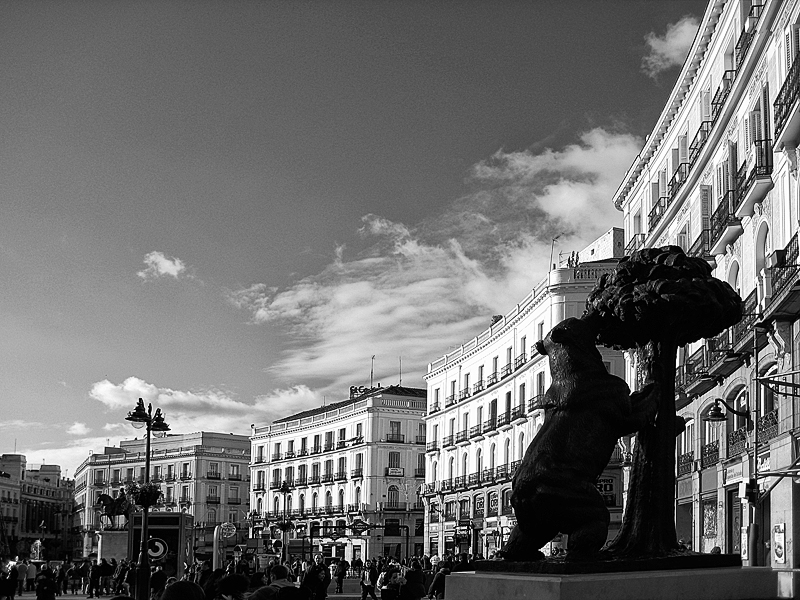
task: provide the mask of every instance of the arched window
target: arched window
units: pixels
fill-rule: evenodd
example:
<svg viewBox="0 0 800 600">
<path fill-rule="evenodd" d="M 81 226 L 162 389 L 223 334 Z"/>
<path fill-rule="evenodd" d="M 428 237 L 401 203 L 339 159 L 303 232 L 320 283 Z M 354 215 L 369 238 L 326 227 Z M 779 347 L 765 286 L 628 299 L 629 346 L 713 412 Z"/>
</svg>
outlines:
<svg viewBox="0 0 800 600">
<path fill-rule="evenodd" d="M 520 461 L 523 457 L 526 450 L 525 445 L 525 435 L 522 431 L 519 435 L 518 453 L 518 458 Z"/>
<path fill-rule="evenodd" d="M 207 516 L 208 524 L 216 524 L 217 521 L 216 510 L 210 508 L 207 512 Z"/>
<path fill-rule="evenodd" d="M 280 506 L 279 499 L 277 496 L 274 498 L 273 507 L 273 514 L 277 515 L 278 514 L 280 513 Z"/>
<path fill-rule="evenodd" d="M 259 514 L 262 514 L 263 507 L 263 503 L 262 498 L 258 497 L 256 504 L 256 509 Z"/>
<path fill-rule="evenodd" d="M 510 439 L 506 439 L 505 443 L 504 458 L 504 464 L 509 465 L 510 465 L 511 459 L 511 443 Z"/>
<path fill-rule="evenodd" d="M 388 489 L 387 494 L 388 506 L 396 508 L 399 507 L 399 501 L 400 496 L 398 487 L 394 485 L 390 485 Z"/>
<path fill-rule="evenodd" d="M 438 477 L 438 462 L 434 461 L 433 464 L 432 474 L 434 482 Z"/>
<path fill-rule="evenodd" d="M 455 470 L 454 457 L 451 457 L 449 462 L 449 466 L 448 479 L 453 479 L 455 474 Z"/>
<path fill-rule="evenodd" d="M 476 452 L 476 470 L 479 475 L 482 471 L 483 467 L 483 463 L 482 450 L 481 448 L 478 448 Z"/>
<path fill-rule="evenodd" d="M 288 495 L 286 499 L 286 504 L 287 514 L 291 512 L 293 503 L 292 495 Z"/>
<path fill-rule="evenodd" d="M 332 495 L 330 491 L 327 491 L 326 494 L 325 504 L 326 508 L 331 508 L 333 505 L 333 499 Z"/>
<path fill-rule="evenodd" d="M 354 496 L 355 502 L 357 508 L 360 509 L 361 499 L 361 489 L 360 487 L 356 487 Z"/>
<path fill-rule="evenodd" d="M 761 400 L 760 413 L 762 417 L 773 411 L 776 407 L 775 402 L 775 395 L 773 390 L 770 386 L 764 385 L 761 387 L 760 400 Z M 764 369 L 763 377 L 774 376 L 777 372 L 777 366 L 773 364 Z"/>
<path fill-rule="evenodd" d="M 312 497 L 312 510 L 316 510 L 318 507 L 318 494 L 315 492 Z"/>
<path fill-rule="evenodd" d="M 490 448 L 490 458 L 489 456 L 490 461 L 489 468 L 494 469 L 496 465 L 495 466 L 495 462 L 496 448 L 494 443 L 493 442 Z"/>
<path fill-rule="evenodd" d="M 760 277 L 762 271 L 766 265 L 766 258 L 771 251 L 771 237 L 769 234 L 769 226 L 763 222 L 759 229 L 756 240 L 755 249 L 755 258 L 756 276 Z"/>
<path fill-rule="evenodd" d="M 305 501 L 304 494 L 300 494 L 299 499 L 299 509 L 302 514 L 305 510 Z"/>
<path fill-rule="evenodd" d="M 339 493 L 338 499 L 339 501 L 339 505 L 340 509 L 344 509 L 344 501 L 345 497 L 344 490 L 340 488 Z"/>
<path fill-rule="evenodd" d="M 462 459 L 462 470 L 461 475 L 466 476 L 468 472 L 468 457 L 467 453 L 464 453 Z"/>
<path fill-rule="evenodd" d="M 740 271 L 738 262 L 734 261 L 729 270 L 727 280 L 729 284 L 735 291 L 741 295 Z"/>
</svg>

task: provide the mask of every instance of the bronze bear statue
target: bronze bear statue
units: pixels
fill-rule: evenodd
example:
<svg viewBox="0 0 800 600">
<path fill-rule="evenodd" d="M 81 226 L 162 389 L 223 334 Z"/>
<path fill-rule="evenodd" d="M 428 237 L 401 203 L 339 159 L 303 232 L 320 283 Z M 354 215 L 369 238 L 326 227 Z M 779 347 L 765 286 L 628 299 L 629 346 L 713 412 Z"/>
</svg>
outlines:
<svg viewBox="0 0 800 600">
<path fill-rule="evenodd" d="M 632 395 L 624 380 L 608 373 L 595 343 L 596 331 L 586 322 L 577 318 L 568 318 L 555 326 L 536 346 L 539 353 L 548 355 L 552 380 L 544 399 L 545 416 L 543 424 L 529 446 L 513 478 L 511 502 L 518 521 L 500 555 L 510 561 L 541 560 L 545 556 L 538 550 L 560 533 L 569 534 L 567 560 L 589 560 L 598 557 L 608 535 L 609 512 L 595 484 L 609 461 L 619 438 L 639 430 L 655 417 L 656 401 L 651 383 Z"/>
</svg>

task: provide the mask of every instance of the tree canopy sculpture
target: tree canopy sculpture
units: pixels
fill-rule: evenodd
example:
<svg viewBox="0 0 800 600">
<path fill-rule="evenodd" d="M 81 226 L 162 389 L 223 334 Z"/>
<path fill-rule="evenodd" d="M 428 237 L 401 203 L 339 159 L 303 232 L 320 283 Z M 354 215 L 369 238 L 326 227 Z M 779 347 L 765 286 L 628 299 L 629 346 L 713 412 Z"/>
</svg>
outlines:
<svg viewBox="0 0 800 600">
<path fill-rule="evenodd" d="M 619 349 L 635 349 L 639 368 L 644 380 L 656 383 L 653 393 L 657 395 L 658 413 L 654 422 L 638 432 L 631 473 L 631 480 L 622 528 L 608 549 L 616 556 L 629 558 L 667 556 L 678 549 L 674 520 L 675 462 L 675 437 L 680 432 L 675 410 L 675 381 L 677 348 L 703 338 L 711 338 L 742 319 L 742 299 L 728 284 L 712 277 L 712 269 L 705 260 L 687 256 L 679 246 L 641 249 L 621 260 L 613 272 L 602 276 L 589 296 L 584 317 L 598 329 L 598 343 Z"/>
</svg>

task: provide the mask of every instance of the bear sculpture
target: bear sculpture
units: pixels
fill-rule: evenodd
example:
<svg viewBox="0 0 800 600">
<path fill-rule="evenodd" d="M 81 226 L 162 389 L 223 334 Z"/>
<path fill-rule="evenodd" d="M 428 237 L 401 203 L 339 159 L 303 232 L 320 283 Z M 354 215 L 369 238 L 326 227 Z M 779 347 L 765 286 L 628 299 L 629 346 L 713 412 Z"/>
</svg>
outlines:
<svg viewBox="0 0 800 600">
<path fill-rule="evenodd" d="M 569 318 L 556 325 L 536 346 L 538 353 L 548 355 L 552 382 L 543 399 L 545 413 L 543 425 L 532 441 L 514 475 L 511 500 L 517 522 L 500 556 L 512 561 L 539 560 L 545 556 L 538 550 L 560 533 L 569 534 L 566 560 L 590 560 L 598 557 L 608 535 L 609 512 L 595 484 L 610 459 L 619 438 L 639 430 L 656 416 L 656 404 L 652 383 L 632 394 L 624 380 L 608 373 L 595 343 L 596 332 L 585 320 Z"/>
</svg>

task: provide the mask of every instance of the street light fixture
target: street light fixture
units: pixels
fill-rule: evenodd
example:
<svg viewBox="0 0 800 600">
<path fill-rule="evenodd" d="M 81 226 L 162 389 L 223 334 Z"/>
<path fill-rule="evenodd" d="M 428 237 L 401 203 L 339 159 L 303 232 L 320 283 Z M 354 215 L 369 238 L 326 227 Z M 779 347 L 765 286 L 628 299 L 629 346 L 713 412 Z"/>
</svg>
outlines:
<svg viewBox="0 0 800 600">
<path fill-rule="evenodd" d="M 139 398 L 135 410 L 129 413 L 125 419 L 138 429 L 146 426 L 146 433 L 145 437 L 146 443 L 144 484 L 148 484 L 150 480 L 150 458 L 151 436 L 154 434 L 158 436 L 165 435 L 170 429 L 164 420 L 161 409 L 157 408 L 154 415 L 151 403 L 145 410 L 143 399 Z M 149 502 L 143 502 L 142 507 L 142 521 L 140 550 L 138 562 L 136 593 L 136 600 L 148 600 L 150 583 L 150 566 L 148 550 L 148 524 Z"/>
</svg>

